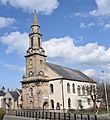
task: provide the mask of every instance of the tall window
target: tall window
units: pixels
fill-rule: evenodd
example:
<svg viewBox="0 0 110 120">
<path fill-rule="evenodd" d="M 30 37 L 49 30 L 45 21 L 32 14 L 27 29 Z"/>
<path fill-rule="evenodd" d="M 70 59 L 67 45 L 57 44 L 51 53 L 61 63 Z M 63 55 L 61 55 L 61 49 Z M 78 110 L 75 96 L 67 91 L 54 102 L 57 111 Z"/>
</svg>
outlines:
<svg viewBox="0 0 110 120">
<path fill-rule="evenodd" d="M 78 95 L 82 95 L 81 94 L 80 86 L 78 84 L 77 91 Z"/>
<path fill-rule="evenodd" d="M 55 101 L 51 100 L 51 108 L 54 109 L 54 102 Z"/>
<path fill-rule="evenodd" d="M 29 61 L 29 68 L 32 68 L 33 64 L 33 62 L 31 58 Z"/>
<path fill-rule="evenodd" d="M 67 93 L 70 93 L 70 85 L 71 84 L 67 83 Z"/>
<path fill-rule="evenodd" d="M 83 107 L 82 103 L 82 100 L 78 100 L 78 105 L 79 109 L 83 110 L 82 109 Z"/>
<path fill-rule="evenodd" d="M 31 39 L 31 47 L 33 47 L 33 36 Z"/>
<path fill-rule="evenodd" d="M 73 82 L 72 86 L 73 90 L 73 93 L 75 93 L 75 86 Z"/>
<path fill-rule="evenodd" d="M 40 38 L 38 36 L 38 46 L 40 49 Z"/>
<path fill-rule="evenodd" d="M 90 95 L 90 90 L 88 86 L 86 87 L 87 93 L 87 95 Z"/>
<path fill-rule="evenodd" d="M 83 85 L 82 90 L 82 95 L 85 95 L 85 87 Z"/>
<path fill-rule="evenodd" d="M 53 84 L 50 84 L 50 93 L 53 93 L 54 91 Z"/>
<path fill-rule="evenodd" d="M 69 97 L 68 102 L 68 108 L 71 108 L 71 99 Z"/>
<path fill-rule="evenodd" d="M 29 90 L 29 97 L 33 97 L 33 89 L 31 87 Z"/>
<path fill-rule="evenodd" d="M 90 105 L 90 98 L 88 98 L 87 101 L 88 105 Z"/>
</svg>

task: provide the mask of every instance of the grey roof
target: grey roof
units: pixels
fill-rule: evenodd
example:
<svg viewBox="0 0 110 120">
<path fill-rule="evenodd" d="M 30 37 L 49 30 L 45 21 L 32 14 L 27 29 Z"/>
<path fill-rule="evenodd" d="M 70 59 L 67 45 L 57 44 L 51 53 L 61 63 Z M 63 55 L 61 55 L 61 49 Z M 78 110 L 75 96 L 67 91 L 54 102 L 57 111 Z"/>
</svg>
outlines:
<svg viewBox="0 0 110 120">
<path fill-rule="evenodd" d="M 15 101 L 16 100 L 17 100 L 19 96 L 20 95 L 16 92 L 18 91 L 9 91 L 9 92 Z"/>
<path fill-rule="evenodd" d="M 5 94 L 1 89 L 0 92 L 0 96 L 5 96 Z"/>
<path fill-rule="evenodd" d="M 95 81 L 94 80 L 90 78 L 86 75 L 80 71 L 78 70 L 76 70 L 69 68 L 54 64 L 50 63 L 46 63 L 50 69 L 51 69 L 61 76 L 61 78 L 69 79 L 78 81 L 82 82 L 80 81 L 85 82 L 83 81 L 88 82 L 94 82 L 95 84 Z"/>
</svg>

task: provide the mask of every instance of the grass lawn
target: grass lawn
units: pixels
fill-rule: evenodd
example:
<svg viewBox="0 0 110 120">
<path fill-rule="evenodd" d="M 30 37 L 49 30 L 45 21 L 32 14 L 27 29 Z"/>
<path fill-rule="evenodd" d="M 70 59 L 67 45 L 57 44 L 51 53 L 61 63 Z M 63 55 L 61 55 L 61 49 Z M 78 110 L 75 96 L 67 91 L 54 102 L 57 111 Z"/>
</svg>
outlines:
<svg viewBox="0 0 110 120">
<path fill-rule="evenodd" d="M 98 110 L 91 109 L 87 109 L 89 110 L 78 110 L 80 111 L 72 110 L 68 111 L 70 112 L 79 114 L 83 114 L 88 115 L 86 114 L 95 115 L 97 111 Z M 106 109 L 104 108 L 100 108 L 98 112 L 98 115 L 105 114 L 107 114 L 108 113 Z M 109 112 L 110 112 L 110 111 L 109 110 Z"/>
</svg>

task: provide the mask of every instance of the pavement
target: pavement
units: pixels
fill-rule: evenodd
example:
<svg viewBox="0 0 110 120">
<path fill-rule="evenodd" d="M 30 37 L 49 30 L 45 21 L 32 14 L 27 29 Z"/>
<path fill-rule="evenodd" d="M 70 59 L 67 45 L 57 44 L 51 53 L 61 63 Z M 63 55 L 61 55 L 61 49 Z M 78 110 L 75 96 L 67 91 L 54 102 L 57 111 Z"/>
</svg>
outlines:
<svg viewBox="0 0 110 120">
<path fill-rule="evenodd" d="M 34 118 L 29 118 L 23 117 L 19 117 L 7 115 L 5 115 L 3 119 L 4 120 L 37 120 Z"/>
</svg>

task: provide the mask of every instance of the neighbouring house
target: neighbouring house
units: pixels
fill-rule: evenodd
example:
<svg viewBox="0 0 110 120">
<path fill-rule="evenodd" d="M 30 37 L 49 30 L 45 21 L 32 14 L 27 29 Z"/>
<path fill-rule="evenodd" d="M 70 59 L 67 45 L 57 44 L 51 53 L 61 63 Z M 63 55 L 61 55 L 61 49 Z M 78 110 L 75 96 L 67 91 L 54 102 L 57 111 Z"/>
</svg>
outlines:
<svg viewBox="0 0 110 120">
<path fill-rule="evenodd" d="M 34 11 L 34 18 L 33 23 L 31 27 L 31 32 L 29 35 L 29 47 L 27 51 L 25 56 L 26 60 L 26 73 L 27 74 L 23 75 L 23 80 L 21 81 L 22 85 L 22 92 L 23 98 L 22 96 L 23 104 L 23 108 L 33 109 L 37 108 L 56 109 L 81 109 L 85 109 L 89 108 L 93 106 L 93 102 L 90 95 L 90 90 L 92 86 L 93 90 L 96 89 L 96 82 L 90 78 L 80 71 L 54 64 L 50 63 L 47 62 L 45 52 L 42 46 L 42 35 L 40 31 L 40 25 L 38 24 L 38 20 L 36 15 L 36 11 Z M 67 48 L 66 48 L 64 49 L 69 49 Z"/>
<path fill-rule="evenodd" d="M 16 91 L 7 91 L 4 97 L 4 102 L 3 100 L 4 108 L 9 109 L 15 109 L 22 108 L 22 101 L 21 103 L 22 99 L 21 100 L 22 96 L 22 91 L 19 89 L 14 90 Z"/>
<path fill-rule="evenodd" d="M 2 90 L 0 90 L 0 108 L 4 107 L 3 106 L 3 99 L 4 101 L 5 92 Z"/>
</svg>

